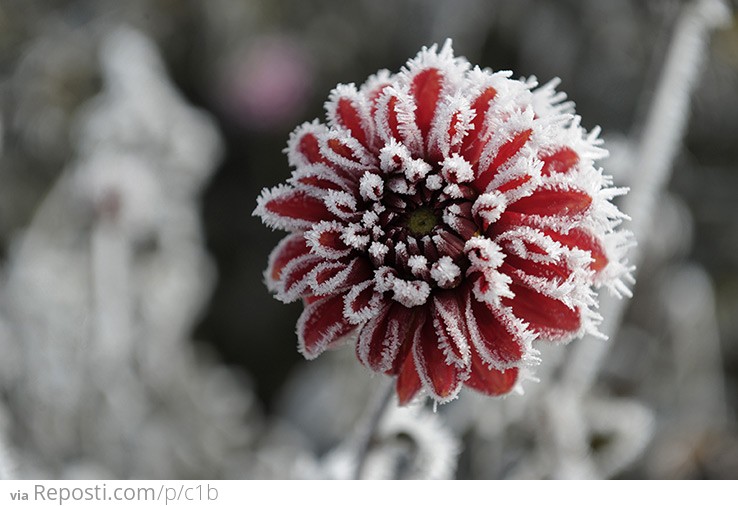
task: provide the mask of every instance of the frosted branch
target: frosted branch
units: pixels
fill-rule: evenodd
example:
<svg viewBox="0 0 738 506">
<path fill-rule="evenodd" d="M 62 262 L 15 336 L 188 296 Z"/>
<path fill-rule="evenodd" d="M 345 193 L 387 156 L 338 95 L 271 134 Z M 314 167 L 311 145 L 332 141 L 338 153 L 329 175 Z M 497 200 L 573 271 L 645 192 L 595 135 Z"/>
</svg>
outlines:
<svg viewBox="0 0 738 506">
<path fill-rule="evenodd" d="M 679 17 L 652 104 L 648 114 L 635 161 L 638 173 L 630 193 L 623 199 L 622 210 L 632 218 L 632 229 L 637 241 L 644 242 L 652 223 L 654 208 L 670 178 L 674 160 L 686 130 L 691 96 L 697 84 L 706 55 L 709 34 L 715 29 L 729 23 L 731 11 L 723 0 L 698 0 L 687 6 Z M 582 340 L 574 348 L 568 364 L 564 372 L 564 381 L 581 393 L 586 392 L 594 382 L 602 362 L 610 347 L 609 342 Z M 601 329 L 605 335 L 612 336 L 617 332 L 627 306 L 627 300 L 604 296 L 600 302 L 604 319 Z M 636 267 L 640 262 L 643 248 L 636 248 L 631 260 Z"/>
</svg>

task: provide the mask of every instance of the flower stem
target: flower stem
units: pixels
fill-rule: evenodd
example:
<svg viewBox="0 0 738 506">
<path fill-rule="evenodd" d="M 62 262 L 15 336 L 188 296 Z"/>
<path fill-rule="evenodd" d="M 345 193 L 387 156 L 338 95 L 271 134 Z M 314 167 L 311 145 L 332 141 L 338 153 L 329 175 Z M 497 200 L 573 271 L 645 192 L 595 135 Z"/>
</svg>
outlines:
<svg viewBox="0 0 738 506">
<path fill-rule="evenodd" d="M 356 439 L 356 462 L 353 474 L 352 479 L 356 480 L 360 479 L 363 472 L 368 454 L 379 425 L 390 404 L 391 399 L 394 397 L 395 381 L 393 380 L 386 385 L 384 391 L 378 396 L 368 412 L 369 417 L 366 419 L 366 423 Z"/>
</svg>

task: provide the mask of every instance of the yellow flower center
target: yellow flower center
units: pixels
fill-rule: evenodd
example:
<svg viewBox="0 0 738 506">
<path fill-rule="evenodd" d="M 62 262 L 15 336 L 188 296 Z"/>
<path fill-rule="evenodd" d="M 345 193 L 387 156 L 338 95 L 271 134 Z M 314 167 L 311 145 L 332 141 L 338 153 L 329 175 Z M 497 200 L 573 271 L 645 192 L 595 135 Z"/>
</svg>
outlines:
<svg viewBox="0 0 738 506">
<path fill-rule="evenodd" d="M 413 235 L 420 236 L 429 234 L 433 229 L 437 223 L 437 218 L 433 211 L 426 208 L 420 207 L 410 213 L 407 224 L 408 228 Z"/>
</svg>

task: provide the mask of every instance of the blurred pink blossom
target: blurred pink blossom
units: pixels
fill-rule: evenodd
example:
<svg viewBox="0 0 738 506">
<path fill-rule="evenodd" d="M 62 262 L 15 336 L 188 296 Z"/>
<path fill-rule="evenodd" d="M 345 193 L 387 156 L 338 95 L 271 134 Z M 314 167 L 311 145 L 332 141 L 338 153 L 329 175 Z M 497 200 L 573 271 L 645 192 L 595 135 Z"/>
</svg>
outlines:
<svg viewBox="0 0 738 506">
<path fill-rule="evenodd" d="M 282 35 L 262 36 L 237 53 L 226 63 L 221 76 L 221 106 L 236 123 L 253 130 L 268 131 L 293 122 L 302 113 L 313 83 L 313 68 L 308 53 L 289 37 Z"/>
</svg>

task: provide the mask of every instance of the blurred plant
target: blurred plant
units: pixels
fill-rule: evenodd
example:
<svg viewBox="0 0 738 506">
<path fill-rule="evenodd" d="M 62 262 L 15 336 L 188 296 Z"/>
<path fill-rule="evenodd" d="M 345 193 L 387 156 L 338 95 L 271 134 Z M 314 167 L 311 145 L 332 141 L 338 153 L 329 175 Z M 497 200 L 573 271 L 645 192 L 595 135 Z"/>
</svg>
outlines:
<svg viewBox="0 0 738 506">
<path fill-rule="evenodd" d="M 150 40 L 132 29 L 119 28 L 103 38 L 100 53 L 104 81 L 103 92 L 77 113 L 76 160 L 70 164 L 43 203 L 27 231 L 12 248 L 2 289 L 2 386 L 11 416 L 7 424 L 18 458 L 19 476 L 82 478 L 139 477 L 238 477 L 258 419 L 249 390 L 230 372 L 193 348 L 188 339 L 214 279 L 211 264 L 202 246 L 196 197 L 220 156 L 221 141 L 210 118 L 185 104 L 166 78 L 159 55 Z M 256 421 L 244 426 L 246 418 Z"/>
</svg>

